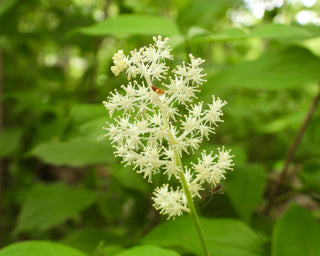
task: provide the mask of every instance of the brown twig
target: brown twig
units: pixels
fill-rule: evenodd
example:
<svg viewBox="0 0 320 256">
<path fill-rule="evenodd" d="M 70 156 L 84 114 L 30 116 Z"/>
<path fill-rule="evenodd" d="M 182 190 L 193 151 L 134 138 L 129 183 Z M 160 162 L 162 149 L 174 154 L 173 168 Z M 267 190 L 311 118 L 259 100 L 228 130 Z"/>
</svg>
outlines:
<svg viewBox="0 0 320 256">
<path fill-rule="evenodd" d="M 264 213 L 268 214 L 275 200 L 275 198 L 281 186 L 284 182 L 284 181 L 287 177 L 289 171 L 289 167 L 294 157 L 296 151 L 308 126 L 317 107 L 319 103 L 320 99 L 320 88 L 319 86 L 319 90 L 316 96 L 315 96 L 306 116 L 293 142 L 286 156 L 284 165 L 280 174 L 271 188 L 269 199 L 267 204 L 264 210 Z"/>
</svg>

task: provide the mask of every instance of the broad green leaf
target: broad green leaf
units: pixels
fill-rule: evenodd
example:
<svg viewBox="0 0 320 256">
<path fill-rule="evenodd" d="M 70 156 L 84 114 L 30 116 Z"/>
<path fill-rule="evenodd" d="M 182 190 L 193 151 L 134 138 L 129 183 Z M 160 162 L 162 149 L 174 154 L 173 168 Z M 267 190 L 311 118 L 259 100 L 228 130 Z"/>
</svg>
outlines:
<svg viewBox="0 0 320 256">
<path fill-rule="evenodd" d="M 309 162 L 304 166 L 303 171 L 299 173 L 299 176 L 301 180 L 308 190 L 320 193 L 320 160 L 318 159 L 313 159 L 315 160 Z"/>
<path fill-rule="evenodd" d="M 8 156 L 14 152 L 18 147 L 19 145 L 20 139 L 22 132 L 20 129 L 5 129 L 0 132 L 0 158 Z"/>
<path fill-rule="evenodd" d="M 204 25 L 208 25 L 211 27 L 213 23 L 217 20 L 217 16 L 233 6 L 233 4 L 236 4 L 238 0 L 214 0 L 216 1 L 208 0 L 203 0 L 199 1 L 189 1 L 184 7 L 180 9 L 177 19 L 178 24 L 183 28 L 187 28 L 193 26 Z"/>
<path fill-rule="evenodd" d="M 310 25 L 305 25 L 301 26 L 304 27 L 302 28 L 308 31 L 312 34 L 312 37 L 320 37 L 320 31 L 319 26 L 315 25 L 308 24 Z"/>
<path fill-rule="evenodd" d="M 100 243 L 104 243 L 105 242 L 109 244 L 118 238 L 114 236 L 114 235 L 107 231 L 101 229 L 97 229 L 92 227 L 86 227 L 86 228 L 79 230 L 77 230 L 71 233 L 60 242 L 62 243 L 88 253 L 92 253 L 98 246 Z"/>
<path fill-rule="evenodd" d="M 77 138 L 72 140 L 66 141 L 52 141 L 43 143 L 38 145 L 29 152 L 28 156 L 33 156 L 38 158 L 42 160 L 43 162 L 56 165 L 63 165 L 76 167 L 88 165 L 93 164 L 104 163 L 114 161 L 114 158 L 112 153 L 113 151 L 111 144 L 107 141 L 103 142 L 97 142 L 92 140 L 86 139 L 81 139 Z"/>
<path fill-rule="evenodd" d="M 263 251 L 261 242 L 257 235 L 248 227 L 240 221 L 233 219 L 211 219 L 201 218 L 200 221 L 209 250 L 209 252 L 216 256 L 261 256 Z M 201 255 L 201 250 L 199 242 L 192 220 L 188 217 L 185 216 L 161 224 L 152 230 L 142 241 L 144 243 L 168 247 L 179 247 L 184 249 L 197 255 Z"/>
<path fill-rule="evenodd" d="M 56 243 L 45 241 L 26 241 L 28 242 L 23 242 L 12 244 L 0 250 L 0 256 L 87 256 L 87 254 L 70 247 Z"/>
<path fill-rule="evenodd" d="M 165 35 L 170 36 L 179 34 L 179 29 L 175 23 L 167 19 L 161 17 L 144 15 L 121 15 L 116 17 L 108 19 L 102 22 L 87 27 L 79 28 L 78 31 L 86 35 L 93 36 L 118 35 Z"/>
<path fill-rule="evenodd" d="M 187 38 L 192 38 L 198 36 L 210 34 L 211 33 L 207 30 L 201 27 L 194 26 L 190 27 L 190 28 L 187 33 Z M 171 45 L 171 41 L 170 39 L 170 43 Z"/>
<path fill-rule="evenodd" d="M 73 106 L 70 112 L 69 118 L 71 122 L 78 125 L 83 124 L 100 117 L 105 116 L 109 116 L 107 111 L 103 105 L 104 104 L 80 104 Z"/>
<path fill-rule="evenodd" d="M 228 175 L 228 179 L 226 180 L 224 188 L 238 214 L 248 223 L 255 208 L 261 201 L 263 193 L 266 183 L 267 179 L 265 170 L 261 166 L 257 165 L 242 165 L 240 166 L 236 166 L 234 171 Z"/>
<path fill-rule="evenodd" d="M 151 256 L 149 255 L 156 256 L 179 256 L 179 254 L 172 250 L 166 249 L 160 247 L 148 245 L 143 245 L 141 246 L 137 246 L 121 252 L 117 254 L 114 255 L 117 256 Z"/>
<path fill-rule="evenodd" d="M 305 37 L 307 38 L 312 36 L 312 33 L 302 27 L 292 26 L 283 24 L 269 23 L 270 24 L 265 24 L 258 27 L 254 29 L 250 35 L 250 37 L 259 37 L 273 39 L 288 37 L 292 38 L 293 37 L 298 37 L 296 38 Z"/>
<path fill-rule="evenodd" d="M 245 39 L 249 38 L 249 34 L 243 30 L 239 28 L 230 28 L 232 29 L 227 29 L 220 32 L 209 35 L 201 36 L 195 36 L 192 40 L 195 42 L 200 42 L 219 41 L 227 41 L 234 40 Z"/>
<path fill-rule="evenodd" d="M 18 217 L 18 223 L 15 230 L 15 234 L 24 231 L 31 231 L 33 230 L 44 231 L 58 225 L 67 220 L 75 217 L 84 209 L 91 205 L 95 199 L 95 193 L 82 188 L 72 188 L 62 184 L 54 184 L 50 185 L 38 185 L 32 189 L 25 202 L 23 205 Z"/>
<path fill-rule="evenodd" d="M 287 212 L 278 220 L 274 229 L 272 237 L 272 256 L 318 256 L 320 252 L 320 226 L 318 222 L 312 216 L 308 211 L 296 205 L 291 205 Z"/>
<path fill-rule="evenodd" d="M 213 87 L 224 87 L 235 88 L 237 87 L 255 89 L 267 89 L 274 90 L 292 88 L 305 85 L 307 83 L 316 82 L 320 81 L 320 58 L 314 55 L 306 49 L 298 47 L 289 47 L 276 51 L 271 51 L 266 53 L 256 60 L 241 63 L 237 65 L 226 69 L 208 78 L 208 84 Z"/>
<path fill-rule="evenodd" d="M 107 119 L 106 116 L 101 116 L 103 117 L 96 118 L 83 124 L 76 126 L 75 129 L 76 137 L 85 138 L 89 140 L 94 140 L 105 143 L 109 143 L 110 145 L 110 140 L 106 140 L 105 135 L 108 132 L 102 128 L 106 126 L 106 123 Z"/>
<path fill-rule="evenodd" d="M 278 24 L 270 23 L 272 24 L 267 24 L 259 26 L 250 32 L 239 28 L 232 28 L 221 31 L 221 32 L 196 36 L 192 40 L 196 42 L 223 41 L 238 40 L 246 39 L 256 37 L 272 39 L 279 39 L 288 38 L 293 39 L 310 38 L 315 35 L 302 27 L 292 26 L 282 24 Z"/>
<path fill-rule="evenodd" d="M 2 15 L 6 13 L 9 9 L 13 7 L 17 1 L 18 0 L 2 0 L 0 6 L 0 19 Z"/>
</svg>

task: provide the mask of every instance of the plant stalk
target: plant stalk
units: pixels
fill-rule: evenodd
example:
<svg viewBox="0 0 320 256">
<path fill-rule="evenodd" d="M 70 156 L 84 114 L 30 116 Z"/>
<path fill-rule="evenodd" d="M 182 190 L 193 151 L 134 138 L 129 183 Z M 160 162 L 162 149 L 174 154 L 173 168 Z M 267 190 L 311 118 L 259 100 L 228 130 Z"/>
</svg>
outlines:
<svg viewBox="0 0 320 256">
<path fill-rule="evenodd" d="M 194 203 L 186 180 L 183 171 L 182 166 L 181 159 L 178 152 L 175 149 L 174 152 L 177 166 L 179 166 L 179 174 L 182 186 L 187 199 L 188 205 L 190 210 L 189 214 L 190 214 L 197 232 L 200 242 L 203 255 L 205 256 L 209 256 L 210 255 L 205 241 L 204 239 L 204 235 L 201 227 L 200 222 Z"/>
<path fill-rule="evenodd" d="M 189 214 L 190 214 L 196 230 L 200 243 L 203 256 L 210 256 L 204 237 L 204 235 L 201 227 L 200 222 L 194 203 L 186 180 L 184 175 L 182 163 L 179 153 L 176 149 L 177 142 L 170 129 L 169 122 L 169 117 L 165 110 L 162 103 L 159 98 L 155 103 L 159 106 L 161 113 L 163 121 L 164 128 L 168 130 L 169 135 L 170 139 L 169 143 L 174 151 L 175 163 L 179 170 L 179 175 L 183 190 L 186 196 L 188 205 L 190 210 Z M 152 83 L 150 78 L 148 75 L 144 74 L 145 80 L 151 89 Z"/>
<path fill-rule="evenodd" d="M 177 144 L 176 140 L 170 130 L 166 115 L 165 114 L 160 104 L 160 107 L 163 118 L 165 128 L 168 129 L 170 138 L 170 144 L 174 151 L 175 161 L 176 165 L 179 169 L 179 175 L 182 186 L 183 189 L 186 196 L 188 205 L 190 210 L 189 214 L 190 214 L 196 230 L 199 240 L 200 240 L 201 248 L 203 256 L 208 256 L 210 255 L 205 241 L 203 232 L 201 227 L 199 218 L 188 186 L 186 179 L 184 175 L 182 163 L 181 158 L 178 151 L 176 149 L 176 144 Z"/>
</svg>

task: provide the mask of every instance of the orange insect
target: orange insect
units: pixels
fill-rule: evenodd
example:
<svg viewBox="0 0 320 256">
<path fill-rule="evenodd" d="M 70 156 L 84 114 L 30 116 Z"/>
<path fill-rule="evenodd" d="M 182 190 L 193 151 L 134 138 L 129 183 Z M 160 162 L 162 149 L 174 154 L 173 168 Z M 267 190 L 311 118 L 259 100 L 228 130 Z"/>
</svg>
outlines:
<svg viewBox="0 0 320 256">
<path fill-rule="evenodd" d="M 162 95 L 166 92 L 162 89 L 154 86 L 151 86 L 152 90 L 158 94 L 160 94 Z"/>
</svg>

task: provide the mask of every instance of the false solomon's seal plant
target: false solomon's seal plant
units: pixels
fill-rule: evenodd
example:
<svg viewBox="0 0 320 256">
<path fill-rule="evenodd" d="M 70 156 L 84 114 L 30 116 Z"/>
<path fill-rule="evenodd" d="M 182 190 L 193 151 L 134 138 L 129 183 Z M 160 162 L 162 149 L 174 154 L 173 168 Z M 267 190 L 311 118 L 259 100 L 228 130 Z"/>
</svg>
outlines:
<svg viewBox="0 0 320 256">
<path fill-rule="evenodd" d="M 126 72 L 128 80 L 136 79 L 126 85 L 122 85 L 123 92 L 114 91 L 103 104 L 111 116 L 115 115 L 114 122 L 107 122 L 105 129 L 115 149 L 115 156 L 120 157 L 125 165 L 130 165 L 147 180 L 151 182 L 154 174 L 160 173 L 167 175 L 169 179 L 174 177 L 180 181 L 182 187 L 172 188 L 167 183 L 155 189 L 153 197 L 154 206 L 160 213 L 172 218 L 179 216 L 186 212 L 191 215 L 198 233 L 204 256 L 209 254 L 203 236 L 193 200 L 200 195 L 200 191 L 204 190 L 205 182 L 213 187 L 218 185 L 228 169 L 232 170 L 233 165 L 231 151 L 220 148 L 217 153 L 203 151 L 197 161 L 189 164 L 189 168 L 183 166 L 182 158 L 184 154 L 194 153 L 199 147 L 204 137 L 208 139 L 209 135 L 213 133 L 223 114 L 221 108 L 227 103 L 219 98 L 212 96 L 212 102 L 204 107 L 203 102 L 193 103 L 200 86 L 205 82 L 203 69 L 198 67 L 205 61 L 190 54 L 190 63 L 183 63 L 172 70 L 168 76 L 169 68 L 166 64 L 166 60 L 173 60 L 171 49 L 167 44 L 169 38 L 153 37 L 154 44 L 131 51 L 128 57 L 121 49 L 113 57 L 113 65 L 110 70 L 117 76 L 122 70 Z M 180 114 L 179 109 L 183 110 L 185 114 Z"/>
</svg>

